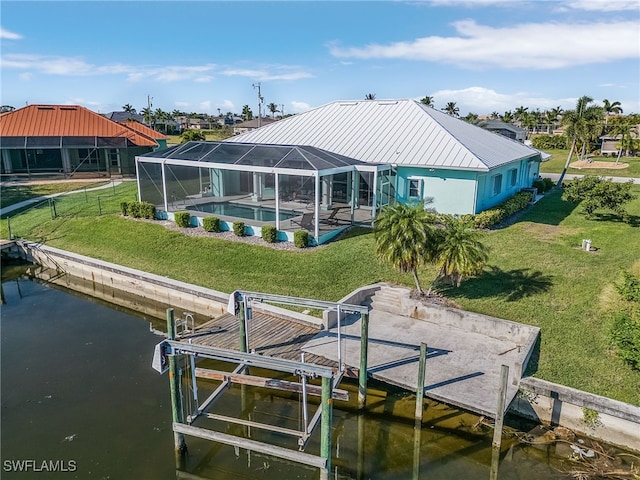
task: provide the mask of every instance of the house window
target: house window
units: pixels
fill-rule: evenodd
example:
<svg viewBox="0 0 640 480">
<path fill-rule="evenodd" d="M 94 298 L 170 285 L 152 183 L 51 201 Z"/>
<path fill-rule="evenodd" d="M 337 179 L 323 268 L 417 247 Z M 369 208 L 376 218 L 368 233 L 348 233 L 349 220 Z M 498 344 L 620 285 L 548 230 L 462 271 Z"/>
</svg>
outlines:
<svg viewBox="0 0 640 480">
<path fill-rule="evenodd" d="M 497 174 L 492 177 L 493 183 L 493 194 L 494 196 L 500 194 L 502 189 L 502 174 Z"/>
<path fill-rule="evenodd" d="M 511 187 L 512 187 L 516 186 L 517 182 L 517 169 L 514 168 L 514 169 L 509 170 L 509 183 Z"/>
<path fill-rule="evenodd" d="M 411 199 L 418 199 L 422 198 L 422 180 L 418 179 L 409 179 L 407 184 L 408 198 Z"/>
</svg>

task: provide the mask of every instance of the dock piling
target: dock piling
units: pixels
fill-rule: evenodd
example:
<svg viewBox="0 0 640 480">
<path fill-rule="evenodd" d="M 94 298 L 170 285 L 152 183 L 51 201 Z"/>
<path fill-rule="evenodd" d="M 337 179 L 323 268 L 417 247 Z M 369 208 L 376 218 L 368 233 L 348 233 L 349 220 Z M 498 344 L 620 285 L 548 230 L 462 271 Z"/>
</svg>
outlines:
<svg viewBox="0 0 640 480">
<path fill-rule="evenodd" d="M 418 373 L 416 395 L 415 418 L 421 422 L 423 417 L 424 382 L 425 378 L 426 360 L 428 348 L 426 343 L 422 342 L 420 346 L 420 355 Z"/>
<path fill-rule="evenodd" d="M 178 374 L 178 360 L 176 355 L 170 355 L 168 360 L 169 362 L 169 373 L 173 423 L 184 423 L 180 392 L 180 380 Z M 166 310 L 167 328 L 167 336 L 169 340 L 175 340 L 176 336 L 174 311 L 171 307 Z M 176 455 L 184 453 L 186 449 L 185 439 L 183 434 L 174 431 L 174 442 Z"/>
<path fill-rule="evenodd" d="M 366 313 L 361 313 L 361 334 L 360 357 L 359 378 L 358 401 L 359 408 L 363 408 L 366 404 L 367 378 L 368 380 L 367 368 L 368 358 L 368 331 L 369 315 Z"/>
<path fill-rule="evenodd" d="M 322 377 L 322 394 L 321 423 L 321 457 L 326 459 L 326 466 L 325 468 L 327 472 L 331 472 L 331 459 L 332 421 L 332 405 L 333 401 L 332 397 L 333 381 L 333 377 Z"/>
<path fill-rule="evenodd" d="M 501 365 L 500 383 L 497 402 L 495 425 L 492 446 L 492 460 L 490 476 L 490 480 L 497 480 L 501 443 L 505 409 L 507 385 L 509 372 L 509 367 L 505 365 Z"/>
</svg>

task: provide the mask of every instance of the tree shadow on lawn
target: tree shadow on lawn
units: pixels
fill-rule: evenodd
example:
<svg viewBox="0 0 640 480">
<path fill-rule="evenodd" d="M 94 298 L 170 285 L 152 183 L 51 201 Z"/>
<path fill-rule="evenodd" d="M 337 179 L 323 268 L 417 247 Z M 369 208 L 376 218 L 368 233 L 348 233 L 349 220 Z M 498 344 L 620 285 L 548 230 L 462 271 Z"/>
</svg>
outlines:
<svg viewBox="0 0 640 480">
<path fill-rule="evenodd" d="M 464 281 L 460 287 L 448 286 L 438 289 L 439 293 L 449 298 L 468 298 L 472 299 L 503 296 L 508 302 L 517 301 L 523 298 L 548 291 L 553 285 L 552 276 L 545 274 L 540 271 L 530 271 L 530 269 L 515 269 L 508 272 L 491 265 L 488 270 L 484 271 L 481 275 Z"/>
<path fill-rule="evenodd" d="M 636 215 L 629 215 L 626 220 L 618 214 L 610 213 L 595 213 L 588 217 L 589 220 L 600 222 L 626 223 L 633 227 L 640 227 L 640 216 Z"/>
<path fill-rule="evenodd" d="M 525 211 L 525 213 L 519 217 L 517 221 L 525 221 L 550 225 L 558 225 L 569 216 L 570 216 L 577 205 L 561 199 L 562 193 L 562 189 L 554 189 L 547 193 L 535 204 Z"/>
</svg>

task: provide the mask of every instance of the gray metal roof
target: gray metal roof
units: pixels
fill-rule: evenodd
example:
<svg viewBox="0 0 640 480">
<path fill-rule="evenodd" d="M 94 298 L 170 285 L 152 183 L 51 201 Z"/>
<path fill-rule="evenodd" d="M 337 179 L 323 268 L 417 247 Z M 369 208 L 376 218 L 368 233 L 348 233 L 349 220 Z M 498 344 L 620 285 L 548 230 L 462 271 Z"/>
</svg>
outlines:
<svg viewBox="0 0 640 480">
<path fill-rule="evenodd" d="M 170 164 L 171 160 L 197 162 L 204 166 L 209 163 L 289 169 L 318 171 L 362 165 L 368 165 L 368 163 L 350 158 L 314 147 L 289 145 L 262 145 L 232 142 L 202 142 L 192 141 L 163 150 L 160 150 L 137 156 L 141 159 L 148 157 L 156 159 L 166 159 Z"/>
<path fill-rule="evenodd" d="M 540 152 L 515 141 L 478 127 L 412 100 L 364 100 L 360 101 L 338 101 L 279 121 L 270 125 L 232 137 L 234 142 L 269 144 L 310 145 L 331 152 L 370 163 L 484 171 L 525 158 L 539 156 Z"/>
</svg>

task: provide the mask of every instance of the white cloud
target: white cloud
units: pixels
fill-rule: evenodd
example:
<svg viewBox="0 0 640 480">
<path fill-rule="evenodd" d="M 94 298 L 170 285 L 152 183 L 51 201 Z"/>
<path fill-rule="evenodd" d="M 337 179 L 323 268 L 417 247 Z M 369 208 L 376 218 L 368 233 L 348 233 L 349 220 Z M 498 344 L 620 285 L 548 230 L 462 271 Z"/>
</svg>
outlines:
<svg viewBox="0 0 640 480">
<path fill-rule="evenodd" d="M 474 20 L 462 20 L 452 24 L 459 35 L 448 37 L 434 36 L 419 38 L 411 41 L 388 44 L 371 44 L 361 47 L 342 47 L 336 44 L 329 44 L 330 54 L 340 58 L 381 59 L 399 59 L 448 63 L 465 68 L 544 69 L 551 69 L 639 57 L 640 32 L 637 23 L 632 21 L 609 23 L 573 24 L 547 23 L 533 23 L 497 28 L 477 24 Z M 546 47 L 544 39 L 553 39 L 553 48 Z"/>
<path fill-rule="evenodd" d="M 11 40 L 20 40 L 24 37 L 22 35 L 6 30 L 0 27 L 0 39 Z"/>
<path fill-rule="evenodd" d="M 230 100 L 224 100 L 223 102 L 218 105 L 218 106 L 221 110 L 221 111 L 225 113 L 229 111 L 233 112 L 235 108 L 234 103 Z"/>
<path fill-rule="evenodd" d="M 291 101 L 290 103 L 291 109 L 292 111 L 285 113 L 302 113 L 307 111 L 311 109 L 310 105 L 308 103 L 304 102 L 295 101 Z"/>
<path fill-rule="evenodd" d="M 191 66 L 179 65 L 157 66 L 145 66 L 118 64 L 95 65 L 76 57 L 52 56 L 24 54 L 7 54 L 0 57 L 0 68 L 22 70 L 43 74 L 65 76 L 123 75 L 131 82 L 150 81 L 168 82 L 185 81 L 194 81 L 199 83 L 211 81 L 213 77 L 208 74 L 216 69 L 216 65 L 208 64 Z"/>
<path fill-rule="evenodd" d="M 622 11 L 633 10 L 637 11 L 640 7 L 638 0 L 573 0 L 566 3 L 567 6 L 573 9 L 577 9 L 591 11 Z"/>
<path fill-rule="evenodd" d="M 223 74 L 229 76 L 238 76 L 247 77 L 257 81 L 274 81 L 279 80 L 292 81 L 307 78 L 312 78 L 313 75 L 304 71 L 299 71 L 292 67 L 278 66 L 271 68 L 275 71 L 271 72 L 264 70 L 238 69 L 231 68 L 224 71 Z"/>
<path fill-rule="evenodd" d="M 508 110 L 513 110 L 522 105 L 532 110 L 538 109 L 543 110 L 560 106 L 565 109 L 574 108 L 577 98 L 552 98 L 534 95 L 527 92 L 503 93 L 496 92 L 495 90 L 477 86 L 467 88 L 455 90 L 449 89 L 441 90 L 428 94 L 434 98 L 435 108 L 439 109 L 444 107 L 448 102 L 452 101 L 456 103 L 462 115 L 471 112 L 481 115 L 496 111 L 501 114 Z"/>
</svg>

